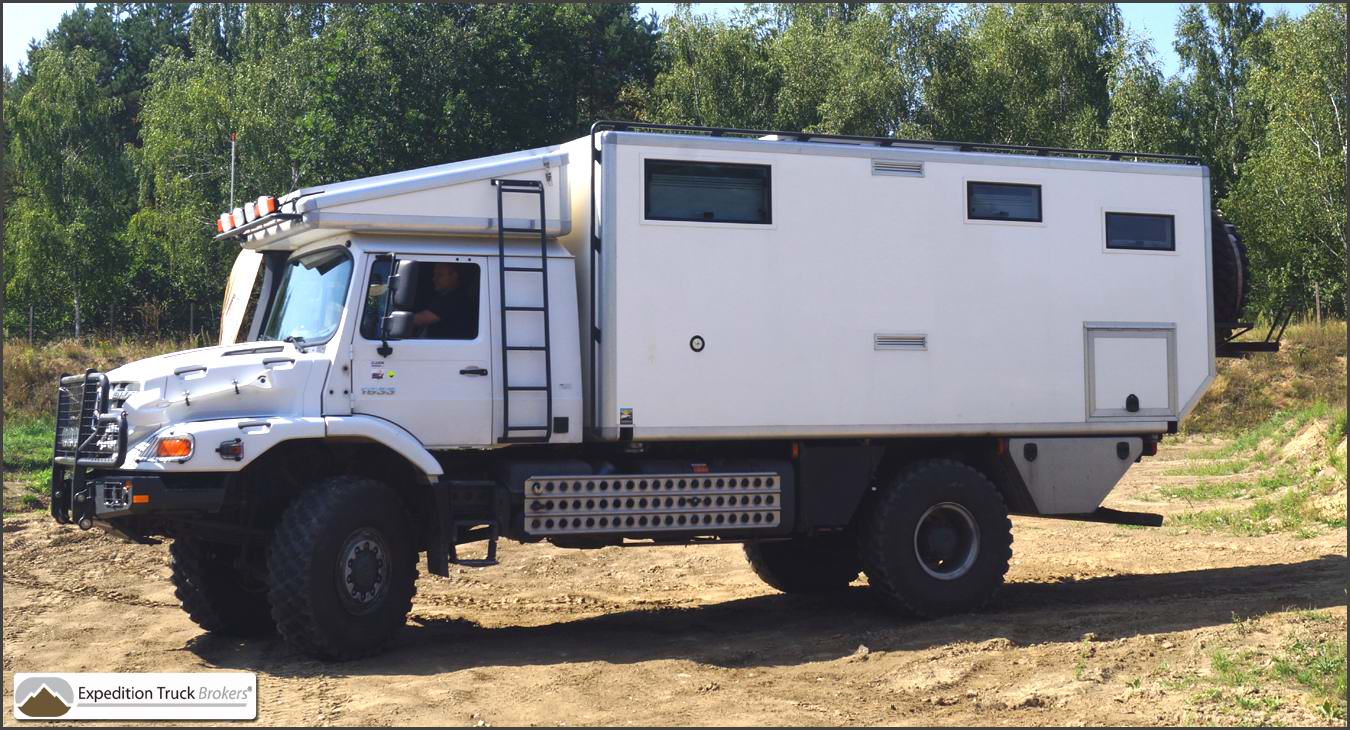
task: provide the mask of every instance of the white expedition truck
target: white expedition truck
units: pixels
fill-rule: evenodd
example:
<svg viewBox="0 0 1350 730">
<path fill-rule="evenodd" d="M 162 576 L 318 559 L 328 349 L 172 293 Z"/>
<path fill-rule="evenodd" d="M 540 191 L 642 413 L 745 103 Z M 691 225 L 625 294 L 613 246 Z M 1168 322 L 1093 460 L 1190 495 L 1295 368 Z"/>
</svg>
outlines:
<svg viewBox="0 0 1350 730">
<path fill-rule="evenodd" d="M 241 243 L 222 321 L 222 344 L 61 378 L 51 492 L 54 519 L 141 542 L 172 538 L 173 580 L 185 610 L 204 630 L 237 636 L 276 630 L 301 652 L 336 661 L 374 653 L 406 620 L 422 552 L 429 572 L 494 563 L 498 537 L 581 548 L 644 543 L 742 542 L 755 573 L 783 592 L 840 591 L 864 572 L 877 596 L 894 609 L 928 617 L 981 608 L 1002 583 L 1012 549 L 1010 514 L 1154 525 L 1162 518 L 1098 507 L 1117 481 L 1193 408 L 1215 375 L 1215 357 L 1241 350 L 1229 341 L 1244 302 L 1245 257 L 1233 230 L 1212 213 L 1208 170 L 1195 159 L 1174 156 L 599 122 L 588 137 L 554 146 L 299 190 L 221 215 L 219 239 Z M 486 540 L 486 558 L 464 559 L 459 548 Z"/>
</svg>

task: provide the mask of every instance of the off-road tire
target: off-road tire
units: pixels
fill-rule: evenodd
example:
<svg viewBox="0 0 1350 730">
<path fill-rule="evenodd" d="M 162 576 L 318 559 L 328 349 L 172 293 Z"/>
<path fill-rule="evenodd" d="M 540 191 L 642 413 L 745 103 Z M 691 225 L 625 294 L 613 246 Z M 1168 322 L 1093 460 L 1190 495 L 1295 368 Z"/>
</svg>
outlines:
<svg viewBox="0 0 1350 730">
<path fill-rule="evenodd" d="M 322 660 L 345 661 L 375 654 L 405 624 L 415 590 L 417 550 L 409 534 L 413 526 L 396 491 L 368 478 L 342 476 L 322 479 L 303 492 L 288 506 L 274 532 L 268 562 L 272 616 L 282 637 L 298 651 Z M 339 555 L 352 536 L 362 530 L 376 530 L 388 551 L 381 569 L 387 582 L 382 597 L 367 607 L 365 614 L 352 611 L 339 591 Z"/>
<path fill-rule="evenodd" d="M 1234 226 L 1226 221 L 1215 212 L 1211 217 L 1213 294 L 1214 298 L 1214 314 L 1217 335 L 1221 338 L 1227 337 L 1231 330 L 1216 324 L 1239 322 L 1246 304 L 1250 287 L 1248 280 L 1249 267 L 1246 247 Z"/>
<path fill-rule="evenodd" d="M 869 496 L 859 534 L 859 551 L 869 583 L 885 605 L 906 615 L 930 618 L 978 610 L 987 604 L 1002 583 L 1011 557 L 1011 525 L 1004 500 L 994 484 L 976 469 L 953 460 L 928 460 L 905 467 Z M 960 506 L 978 528 L 978 546 L 966 571 L 944 581 L 928 573 L 919 554 L 919 522 L 930 509 L 953 510 L 951 503 Z"/>
<path fill-rule="evenodd" d="M 239 637 L 266 636 L 275 631 L 269 605 L 266 585 L 256 579 L 251 579 L 235 565 L 237 548 L 197 540 L 180 538 L 173 541 L 169 548 L 171 560 L 171 581 L 178 599 L 191 620 L 207 632 L 222 636 Z"/>
<path fill-rule="evenodd" d="M 817 539 L 798 537 L 790 540 L 750 542 L 744 544 L 745 554 L 754 573 L 768 585 L 786 594 L 819 594 L 845 590 L 861 571 L 861 563 L 852 540 Z"/>
</svg>

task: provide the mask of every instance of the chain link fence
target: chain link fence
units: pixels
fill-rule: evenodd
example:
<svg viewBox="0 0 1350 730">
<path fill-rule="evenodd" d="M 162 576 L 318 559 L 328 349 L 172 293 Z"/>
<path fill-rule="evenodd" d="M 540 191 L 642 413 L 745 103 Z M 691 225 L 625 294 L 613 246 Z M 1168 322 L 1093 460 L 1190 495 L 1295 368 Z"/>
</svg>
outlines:
<svg viewBox="0 0 1350 730">
<path fill-rule="evenodd" d="M 36 344 L 68 339 L 102 339 L 124 337 L 147 339 L 193 339 L 204 344 L 218 341 L 221 310 L 221 303 L 217 302 L 190 302 L 172 305 L 152 303 L 117 303 L 89 306 L 74 301 L 69 308 L 55 308 L 30 305 L 15 307 L 6 303 L 4 315 L 4 335 L 7 342 L 21 341 Z"/>
</svg>

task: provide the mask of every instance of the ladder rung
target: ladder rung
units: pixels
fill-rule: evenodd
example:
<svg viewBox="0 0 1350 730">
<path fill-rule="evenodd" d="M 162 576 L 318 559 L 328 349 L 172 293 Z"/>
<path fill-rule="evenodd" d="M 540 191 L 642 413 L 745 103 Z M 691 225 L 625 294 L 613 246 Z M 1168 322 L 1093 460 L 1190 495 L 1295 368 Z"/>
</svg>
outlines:
<svg viewBox="0 0 1350 730">
<path fill-rule="evenodd" d="M 503 268 L 503 270 L 509 272 L 538 272 L 542 273 L 545 269 L 534 267 L 512 267 L 508 266 Z"/>
<path fill-rule="evenodd" d="M 504 232 L 521 233 L 542 233 L 544 229 L 538 228 L 512 227 L 501 227 L 500 230 Z"/>
<path fill-rule="evenodd" d="M 550 436 L 541 435 L 539 436 L 505 436 L 498 438 L 498 443 L 548 443 Z"/>
<path fill-rule="evenodd" d="M 550 389 L 546 386 L 506 386 L 505 390 L 524 391 L 546 391 Z"/>
<path fill-rule="evenodd" d="M 548 430 L 548 426 L 544 425 L 538 426 L 507 426 L 505 430 Z"/>
<path fill-rule="evenodd" d="M 545 308 L 541 306 L 506 306 L 503 308 L 507 311 L 534 311 L 541 312 L 545 311 Z"/>
<path fill-rule="evenodd" d="M 505 349 L 509 351 L 545 351 L 548 349 L 543 346 L 507 346 Z"/>
</svg>

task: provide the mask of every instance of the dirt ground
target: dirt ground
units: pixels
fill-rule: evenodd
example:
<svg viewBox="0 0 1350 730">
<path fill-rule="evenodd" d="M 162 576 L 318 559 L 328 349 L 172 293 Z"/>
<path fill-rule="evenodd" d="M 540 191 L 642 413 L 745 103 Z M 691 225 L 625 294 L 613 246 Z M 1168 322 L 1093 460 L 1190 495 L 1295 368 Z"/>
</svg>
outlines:
<svg viewBox="0 0 1350 730">
<path fill-rule="evenodd" d="M 164 671 L 245 670 L 259 673 L 259 725 L 730 725 L 979 724 L 983 725 L 1344 724 L 1318 711 L 1316 700 L 1295 682 L 1248 682 L 1236 688 L 1215 675 L 1215 651 L 1268 663 L 1293 640 L 1346 635 L 1347 536 L 1337 529 L 1304 540 L 1287 534 L 1253 537 L 1015 518 L 1014 556 L 1007 585 L 983 613 L 930 622 L 896 619 L 874 605 L 863 580 L 838 599 L 781 596 L 757 582 L 737 545 L 581 550 L 505 543 L 496 568 L 453 570 L 449 579 L 423 575 L 408 625 L 385 654 L 365 661 L 328 665 L 300 657 L 277 639 L 238 641 L 205 636 L 179 609 L 169 586 L 167 548 L 126 545 L 97 533 L 59 527 L 41 513 L 5 517 L 3 573 L 4 715 L 11 718 L 14 671 Z M 1149 500 L 1160 485 L 1189 478 L 1165 475 L 1193 445 L 1164 445 L 1164 457 L 1137 465 L 1107 503 L 1114 508 L 1168 512 L 1185 506 Z"/>
</svg>

